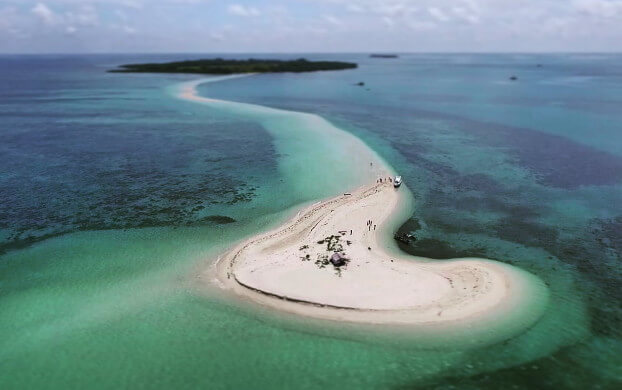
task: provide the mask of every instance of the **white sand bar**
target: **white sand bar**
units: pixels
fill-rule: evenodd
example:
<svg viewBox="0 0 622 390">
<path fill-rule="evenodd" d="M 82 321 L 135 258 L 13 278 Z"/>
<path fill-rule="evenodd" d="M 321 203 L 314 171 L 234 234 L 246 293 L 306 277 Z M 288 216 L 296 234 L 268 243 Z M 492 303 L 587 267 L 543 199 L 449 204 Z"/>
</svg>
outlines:
<svg viewBox="0 0 622 390">
<path fill-rule="evenodd" d="M 381 247 L 383 227 L 400 200 L 398 190 L 390 183 L 383 182 L 360 189 L 348 195 L 344 195 L 315 204 L 302 211 L 290 221 L 275 230 L 249 239 L 222 256 L 216 266 L 219 279 L 224 287 L 239 295 L 268 306 L 299 314 L 328 319 L 372 323 L 434 323 L 460 320 L 499 308 L 508 311 L 508 305 L 514 305 L 524 283 L 521 272 L 503 264 L 483 259 L 463 259 L 447 261 L 432 261 L 403 254 L 390 253 Z M 347 264 L 338 268 L 329 263 L 323 265 L 321 261 L 335 253 L 336 248 L 350 260 Z M 336 246 L 328 250 L 330 236 L 337 236 L 331 240 Z"/>
<path fill-rule="evenodd" d="M 459 324 L 462 329 L 482 329 L 488 334 L 494 329 L 512 335 L 527 329 L 540 318 L 548 300 L 548 291 L 540 279 L 524 271 L 497 261 L 475 258 L 438 261 L 406 255 L 397 249 L 391 237 L 394 229 L 412 210 L 405 211 L 413 201 L 407 188 L 395 189 L 391 183 L 384 182 L 366 186 L 356 191 L 309 206 L 289 221 L 272 231 L 252 237 L 227 252 L 198 278 L 213 283 L 236 297 L 286 312 L 309 317 L 366 324 L 429 325 L 435 330 L 441 325 Z M 195 87 L 202 83 L 222 81 L 242 76 L 234 75 L 184 83 L 176 92 L 180 98 L 212 106 L 239 116 L 249 116 L 270 131 L 282 153 L 279 163 L 280 172 L 293 183 L 303 173 L 310 184 L 325 179 L 325 170 L 330 168 L 333 178 L 347 177 L 358 183 L 393 174 L 393 170 L 374 152 L 356 137 L 334 126 L 317 115 L 293 112 L 249 104 L 224 101 L 199 96 Z M 344 253 L 349 262 L 338 268 L 325 261 L 336 252 Z M 349 164 L 331 159 L 333 149 L 342 152 L 347 150 Z M 298 190 L 305 194 L 314 187 L 302 186 Z M 307 169 L 322 160 L 322 169 Z M 338 180 L 337 185 L 347 188 L 352 185 Z M 477 322 L 492 325 L 472 327 Z M 333 236 L 330 244 L 325 238 Z M 319 157 L 315 150 L 323 150 Z M 323 139 L 331 142 L 314 142 Z M 371 220 L 371 229 L 366 223 Z"/>
</svg>

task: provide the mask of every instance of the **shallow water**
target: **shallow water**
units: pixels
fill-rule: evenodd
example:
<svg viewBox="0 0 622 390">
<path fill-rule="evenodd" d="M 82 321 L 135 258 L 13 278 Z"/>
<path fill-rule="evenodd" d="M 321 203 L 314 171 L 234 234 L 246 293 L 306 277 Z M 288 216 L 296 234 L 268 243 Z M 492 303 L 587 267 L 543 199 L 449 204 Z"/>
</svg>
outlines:
<svg viewBox="0 0 622 390">
<path fill-rule="evenodd" d="M 140 56 L 1 57 L 0 109 L 1 127 L 0 224 L 3 254 L 0 258 L 0 382 L 3 388 L 148 387 L 359 388 L 500 388 L 613 388 L 621 379 L 620 343 L 621 231 L 622 114 L 616 108 L 622 99 L 622 75 L 617 71 L 622 57 L 528 56 L 406 55 L 397 60 L 373 60 L 353 55 L 335 57 L 360 61 L 356 71 L 287 75 L 261 75 L 201 85 L 198 90 L 206 96 L 316 114 L 361 138 L 405 178 L 415 197 L 415 211 L 402 229 L 418 237 L 405 251 L 428 257 L 482 256 L 499 259 L 534 273 L 547 283 L 551 297 L 544 317 L 525 333 L 499 343 L 430 346 L 395 343 L 363 330 L 336 329 L 233 305 L 217 296 L 197 294 L 190 277 L 203 262 L 239 239 L 282 221 L 294 207 L 340 191 L 343 175 L 354 167 L 346 154 L 299 128 L 299 118 L 270 123 L 212 107 L 176 99 L 170 88 L 195 77 L 105 74 L 104 70 L 116 64 L 146 60 Z M 312 156 L 302 153 L 312 145 L 323 150 Z M 515 84 L 506 80 L 511 73 L 520 76 Z"/>
</svg>

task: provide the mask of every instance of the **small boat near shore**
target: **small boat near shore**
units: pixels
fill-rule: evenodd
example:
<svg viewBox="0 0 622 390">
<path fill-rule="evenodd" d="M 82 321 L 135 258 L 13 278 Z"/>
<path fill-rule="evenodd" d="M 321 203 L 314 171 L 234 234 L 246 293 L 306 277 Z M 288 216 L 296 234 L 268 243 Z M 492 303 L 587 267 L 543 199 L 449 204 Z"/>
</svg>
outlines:
<svg viewBox="0 0 622 390">
<path fill-rule="evenodd" d="M 395 176 L 394 181 L 393 179 L 394 187 L 396 188 L 400 187 L 402 183 L 402 177 L 400 176 Z"/>
</svg>

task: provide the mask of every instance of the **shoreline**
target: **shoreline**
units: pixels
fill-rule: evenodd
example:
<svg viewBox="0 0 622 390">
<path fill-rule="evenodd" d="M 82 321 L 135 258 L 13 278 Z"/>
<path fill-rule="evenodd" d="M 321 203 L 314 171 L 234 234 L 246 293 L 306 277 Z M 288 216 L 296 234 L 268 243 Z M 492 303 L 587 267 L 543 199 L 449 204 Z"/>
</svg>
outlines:
<svg viewBox="0 0 622 390">
<path fill-rule="evenodd" d="M 548 291 L 540 279 L 522 270 L 493 260 L 474 258 L 444 260 L 440 261 L 407 255 L 399 250 L 392 238 L 395 228 L 402 223 L 407 209 L 412 207 L 412 196 L 404 185 L 397 192 L 389 182 L 360 186 L 349 195 L 336 196 L 304 207 L 292 218 L 274 229 L 248 238 L 227 251 L 199 275 L 200 283 L 214 285 L 237 301 L 247 301 L 281 312 L 309 318 L 371 325 L 378 324 L 425 328 L 456 324 L 464 329 L 476 322 L 483 321 L 482 329 L 507 327 L 517 333 L 528 328 L 540 318 L 548 300 Z M 298 120 L 305 131 L 332 137 L 343 137 L 342 141 L 358 143 L 353 149 L 362 154 L 347 172 L 358 178 L 359 183 L 370 183 L 374 178 L 392 176 L 394 170 L 358 138 L 335 127 L 316 115 L 208 98 L 197 95 L 198 84 L 240 77 L 239 75 L 185 82 L 178 91 L 178 98 L 211 105 L 241 115 L 250 115 L 265 125 L 284 118 Z M 332 254 L 316 245 L 325 237 L 340 235 L 349 242 L 344 252 L 351 262 L 344 267 L 334 267 L 326 262 L 325 256 Z M 292 134 L 282 134 L 276 125 L 275 142 L 281 142 Z M 370 218 L 378 228 L 361 233 Z M 341 188 L 352 188 L 356 186 L 344 184 Z M 372 170 L 369 160 L 376 163 Z M 287 162 L 280 161 L 287 168 Z"/>
</svg>

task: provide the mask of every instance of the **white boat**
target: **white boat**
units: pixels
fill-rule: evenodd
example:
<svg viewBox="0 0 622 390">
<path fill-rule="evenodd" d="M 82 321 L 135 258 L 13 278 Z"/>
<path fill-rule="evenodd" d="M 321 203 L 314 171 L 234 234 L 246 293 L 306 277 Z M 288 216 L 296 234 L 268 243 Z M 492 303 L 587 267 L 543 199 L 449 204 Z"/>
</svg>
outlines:
<svg viewBox="0 0 622 390">
<path fill-rule="evenodd" d="M 402 177 L 400 176 L 395 176 L 394 181 L 393 179 L 394 187 L 397 188 L 402 184 Z"/>
</svg>

